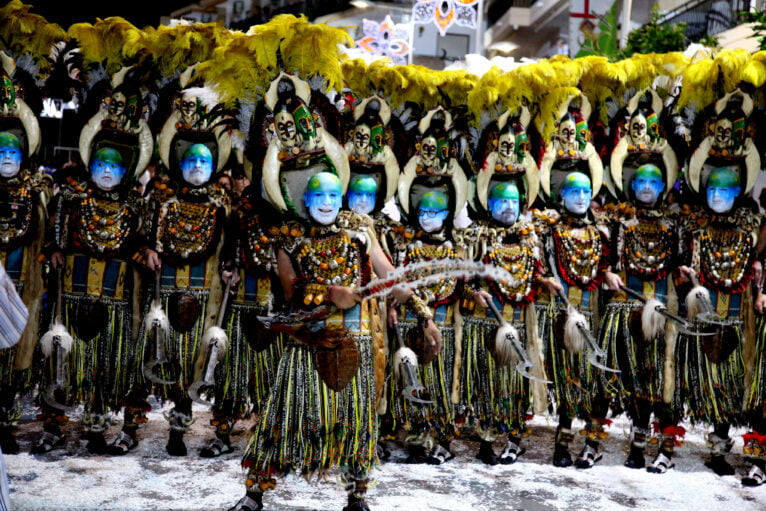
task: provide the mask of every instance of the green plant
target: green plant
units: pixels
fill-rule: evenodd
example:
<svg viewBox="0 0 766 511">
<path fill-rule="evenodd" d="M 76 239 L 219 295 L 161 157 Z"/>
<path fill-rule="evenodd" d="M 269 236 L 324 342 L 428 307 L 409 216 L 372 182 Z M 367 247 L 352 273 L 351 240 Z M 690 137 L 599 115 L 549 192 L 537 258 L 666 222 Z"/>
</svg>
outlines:
<svg viewBox="0 0 766 511">
<path fill-rule="evenodd" d="M 598 20 L 597 31 L 584 33 L 585 40 L 574 58 L 593 55 L 603 56 L 611 60 L 615 60 L 620 57 L 617 22 L 618 10 L 618 6 L 622 0 L 616 0 L 607 13 L 603 16 L 598 16 Z"/>
<path fill-rule="evenodd" d="M 751 12 L 744 11 L 740 13 L 740 18 L 745 22 L 750 23 L 754 23 L 753 30 L 759 43 L 759 50 L 766 50 L 766 12 L 759 9 L 757 9 Z"/>
<path fill-rule="evenodd" d="M 656 4 L 652 9 L 649 23 L 629 33 L 626 46 L 622 53 L 624 58 L 637 53 L 645 54 L 650 53 L 665 53 L 675 51 L 684 51 L 690 42 L 685 33 L 687 27 L 686 23 L 666 24 L 659 23 L 662 14 Z"/>
</svg>

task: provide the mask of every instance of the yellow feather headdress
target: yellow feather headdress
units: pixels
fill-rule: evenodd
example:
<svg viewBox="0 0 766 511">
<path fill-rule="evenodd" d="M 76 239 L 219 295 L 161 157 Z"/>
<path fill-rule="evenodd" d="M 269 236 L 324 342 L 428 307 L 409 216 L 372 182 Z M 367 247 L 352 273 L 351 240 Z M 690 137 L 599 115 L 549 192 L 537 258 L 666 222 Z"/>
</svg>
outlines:
<svg viewBox="0 0 766 511">
<path fill-rule="evenodd" d="M 19 0 L 12 0 L 0 9 L 0 40 L 8 46 L 1 49 L 9 50 L 12 55 L 17 57 L 25 53 L 29 53 L 43 70 L 51 65 L 46 57 L 55 43 L 67 39 L 67 34 L 58 24 L 50 23 L 43 17 L 29 12 L 31 5 L 24 4 Z"/>
<path fill-rule="evenodd" d="M 96 63 L 103 63 L 108 74 L 112 74 L 118 71 L 125 63 L 126 59 L 131 58 L 144 51 L 147 47 L 146 34 L 121 17 L 110 17 L 103 20 L 99 19 L 94 24 L 86 23 L 78 23 L 69 27 L 68 34 L 71 38 L 76 39 L 81 51 L 85 65 Z"/>
</svg>

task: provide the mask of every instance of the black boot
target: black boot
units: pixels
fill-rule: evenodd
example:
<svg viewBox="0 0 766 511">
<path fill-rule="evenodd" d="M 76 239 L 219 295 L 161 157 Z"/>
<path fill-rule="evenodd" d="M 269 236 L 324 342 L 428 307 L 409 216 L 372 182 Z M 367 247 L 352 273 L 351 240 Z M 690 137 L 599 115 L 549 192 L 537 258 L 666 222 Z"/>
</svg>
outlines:
<svg viewBox="0 0 766 511">
<path fill-rule="evenodd" d="M 644 451 L 646 444 L 646 439 L 649 433 L 647 429 L 635 427 L 632 428 L 631 437 L 632 437 L 630 451 L 628 458 L 624 464 L 627 468 L 640 469 L 645 467 Z"/>
<path fill-rule="evenodd" d="M 426 463 L 426 450 L 424 446 L 420 445 L 409 445 L 408 448 L 408 456 L 405 461 L 405 463 L 412 464 L 421 464 Z"/>
<path fill-rule="evenodd" d="M 175 409 L 173 409 L 166 417 L 170 425 L 170 430 L 169 439 L 166 448 L 167 452 L 172 456 L 187 456 L 187 448 L 183 440 L 183 436 L 188 428 L 194 421 L 190 414 L 188 415 Z"/>
<path fill-rule="evenodd" d="M 263 506 L 262 501 L 263 493 L 259 492 L 247 492 L 245 496 L 243 497 L 232 507 L 227 511 L 263 511 Z"/>
<path fill-rule="evenodd" d="M 734 475 L 735 471 L 733 467 L 727 462 L 723 454 L 714 454 L 709 461 L 705 462 L 705 466 L 706 466 L 715 472 L 718 476 Z"/>
<path fill-rule="evenodd" d="M 343 511 L 370 511 L 369 507 L 366 503 L 364 498 L 359 498 L 349 494 L 348 499 L 348 505 L 343 508 Z"/>
<path fill-rule="evenodd" d="M 583 449 L 575 462 L 576 467 L 582 469 L 592 468 L 594 465 L 602 459 L 602 455 L 599 449 L 599 442 L 589 439 L 588 439 Z"/>
<path fill-rule="evenodd" d="M 440 465 L 454 458 L 454 455 L 450 451 L 450 442 L 446 440 L 442 440 L 432 448 L 430 452 L 427 453 L 426 460 L 428 464 L 436 465 Z"/>
<path fill-rule="evenodd" d="M 48 453 L 56 447 L 62 445 L 64 442 L 63 434 L 60 425 L 68 422 L 68 417 L 64 415 L 46 415 L 44 419 L 43 433 L 31 447 L 31 454 L 41 454 Z"/>
<path fill-rule="evenodd" d="M 675 467 L 675 466 L 672 460 L 675 444 L 675 437 L 667 434 L 663 434 L 663 438 L 660 449 L 657 456 L 653 462 L 647 467 L 647 471 L 651 473 L 662 474 Z"/>
<path fill-rule="evenodd" d="M 492 466 L 497 465 L 498 461 L 495 452 L 493 451 L 492 442 L 488 441 L 482 440 L 480 444 L 480 448 L 478 453 L 476 457 L 479 459 L 485 464 Z"/>
<path fill-rule="evenodd" d="M 573 464 L 571 456 L 568 449 L 570 442 L 574 439 L 571 429 L 558 426 L 556 433 L 555 446 L 553 458 L 553 464 L 558 467 L 568 467 Z"/>
<path fill-rule="evenodd" d="M 138 446 L 137 433 L 137 426 L 124 426 L 119 435 L 109 444 L 107 452 L 112 455 L 123 455 L 134 449 Z"/>
<path fill-rule="evenodd" d="M 107 450 L 107 445 L 104 436 L 109 424 L 109 418 L 107 414 L 99 413 L 84 413 L 82 419 L 83 424 L 88 427 L 86 436 L 87 440 L 86 448 L 90 453 L 100 455 L 106 454 Z"/>
<path fill-rule="evenodd" d="M 100 455 L 106 454 L 108 449 L 104 436 L 104 432 L 90 431 L 86 434 L 87 441 L 86 448 L 90 453 Z"/>
<path fill-rule="evenodd" d="M 508 464 L 512 464 L 525 452 L 524 448 L 520 447 L 521 438 L 520 437 L 509 434 L 506 445 L 499 457 L 499 463 L 507 465 Z"/>
<path fill-rule="evenodd" d="M 733 440 L 727 437 L 723 437 L 715 432 L 708 434 L 708 440 L 711 450 L 711 459 L 704 464 L 719 476 L 734 475 L 736 470 L 725 460 L 725 454 L 731 451 L 733 444 Z"/>
<path fill-rule="evenodd" d="M 345 483 L 345 488 L 348 493 L 348 503 L 343 509 L 343 511 L 371 511 L 365 501 L 366 492 L 369 480 L 364 471 L 349 470 L 343 474 L 343 479 Z"/>
<path fill-rule="evenodd" d="M 17 454 L 19 451 L 19 446 L 13 434 L 14 427 L 10 426 L 0 426 L 0 448 L 4 454 Z"/>
<path fill-rule="evenodd" d="M 766 482 L 766 462 L 762 459 L 752 459 L 752 465 L 748 474 L 748 475 L 742 478 L 741 482 L 743 486 L 759 486 Z"/>
<path fill-rule="evenodd" d="M 184 431 L 171 430 L 169 436 L 168 442 L 166 446 L 167 453 L 173 456 L 187 456 L 187 448 L 183 440 Z"/>
<path fill-rule="evenodd" d="M 229 419 L 219 417 L 210 420 L 210 424 L 216 427 L 215 438 L 205 447 L 200 452 L 200 456 L 204 458 L 214 458 L 224 454 L 230 453 L 234 450 L 231 445 L 230 433 L 233 426 L 234 421 Z"/>
</svg>

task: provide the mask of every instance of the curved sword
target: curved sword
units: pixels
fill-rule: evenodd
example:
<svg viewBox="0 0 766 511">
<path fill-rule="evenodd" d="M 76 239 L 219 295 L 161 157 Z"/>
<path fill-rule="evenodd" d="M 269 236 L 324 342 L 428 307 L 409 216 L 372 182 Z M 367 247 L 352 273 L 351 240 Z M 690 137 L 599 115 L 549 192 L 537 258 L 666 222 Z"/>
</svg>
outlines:
<svg viewBox="0 0 766 511">
<path fill-rule="evenodd" d="M 212 401 L 203 399 L 200 395 L 206 389 L 214 390 L 215 384 L 215 370 L 218 364 L 220 357 L 225 353 L 227 341 L 225 332 L 221 329 L 223 322 L 225 310 L 227 305 L 231 288 L 230 279 L 226 284 L 223 296 L 221 302 L 215 327 L 215 329 L 211 329 L 206 334 L 211 335 L 205 368 L 202 379 L 194 381 L 189 388 L 188 393 L 192 400 L 201 404 L 209 406 L 213 405 Z"/>
<path fill-rule="evenodd" d="M 611 368 L 601 363 L 599 359 L 603 359 L 607 358 L 607 354 L 599 347 L 597 342 L 587 325 L 583 322 L 577 322 L 576 325 L 578 329 L 585 339 L 588 346 L 586 358 L 589 363 L 594 366 L 605 371 L 618 373 L 622 372 L 620 370 Z M 566 296 L 563 290 L 557 292 L 558 295 L 562 300 L 568 309 L 573 307 Z"/>
<path fill-rule="evenodd" d="M 525 378 L 547 384 L 553 383 L 551 381 L 540 378 L 538 378 L 527 371 L 536 365 L 530 359 L 524 347 L 516 336 L 506 334 L 506 338 L 511 344 L 516 352 L 520 362 L 515 367 L 516 371 L 520 373 Z M 496 306 L 491 298 L 488 301 L 489 308 L 492 312 L 497 320 L 501 328 L 508 324 Z"/>
</svg>

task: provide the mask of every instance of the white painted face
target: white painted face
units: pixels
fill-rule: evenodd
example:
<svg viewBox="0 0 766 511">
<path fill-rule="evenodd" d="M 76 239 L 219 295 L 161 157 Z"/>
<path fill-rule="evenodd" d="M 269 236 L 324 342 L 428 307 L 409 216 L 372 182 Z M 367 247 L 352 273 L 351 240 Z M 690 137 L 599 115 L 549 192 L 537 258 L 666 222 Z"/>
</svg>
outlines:
<svg viewBox="0 0 766 511">
<path fill-rule="evenodd" d="M 507 132 L 500 135 L 498 142 L 498 152 L 501 157 L 506 160 L 511 158 L 513 156 L 515 149 L 515 135 Z"/>
<path fill-rule="evenodd" d="M 717 146 L 722 147 L 726 147 L 731 145 L 732 141 L 732 137 L 733 125 L 731 121 L 724 118 L 717 121 L 715 128 L 714 139 Z"/>
<path fill-rule="evenodd" d="M 283 143 L 291 143 L 295 141 L 297 133 L 294 119 L 292 115 L 285 111 L 281 111 L 275 115 L 274 122 L 279 138 Z"/>
<path fill-rule="evenodd" d="M 427 166 L 434 166 L 437 156 L 437 151 L 438 147 L 436 138 L 432 136 L 427 136 L 421 140 L 420 157 L 423 164 Z"/>
<path fill-rule="evenodd" d="M 369 147 L 370 143 L 371 131 L 369 127 L 365 125 L 361 124 L 356 126 L 354 133 L 354 145 L 356 150 L 361 152 L 365 150 Z"/>
<path fill-rule="evenodd" d="M 560 123 L 559 130 L 559 137 L 562 143 L 567 146 L 574 146 L 576 138 L 576 124 L 570 118 Z"/>
<path fill-rule="evenodd" d="M 630 131 L 631 137 L 635 140 L 641 140 L 645 138 L 647 134 L 647 121 L 644 115 L 639 113 L 632 118 L 630 122 Z"/>
</svg>

